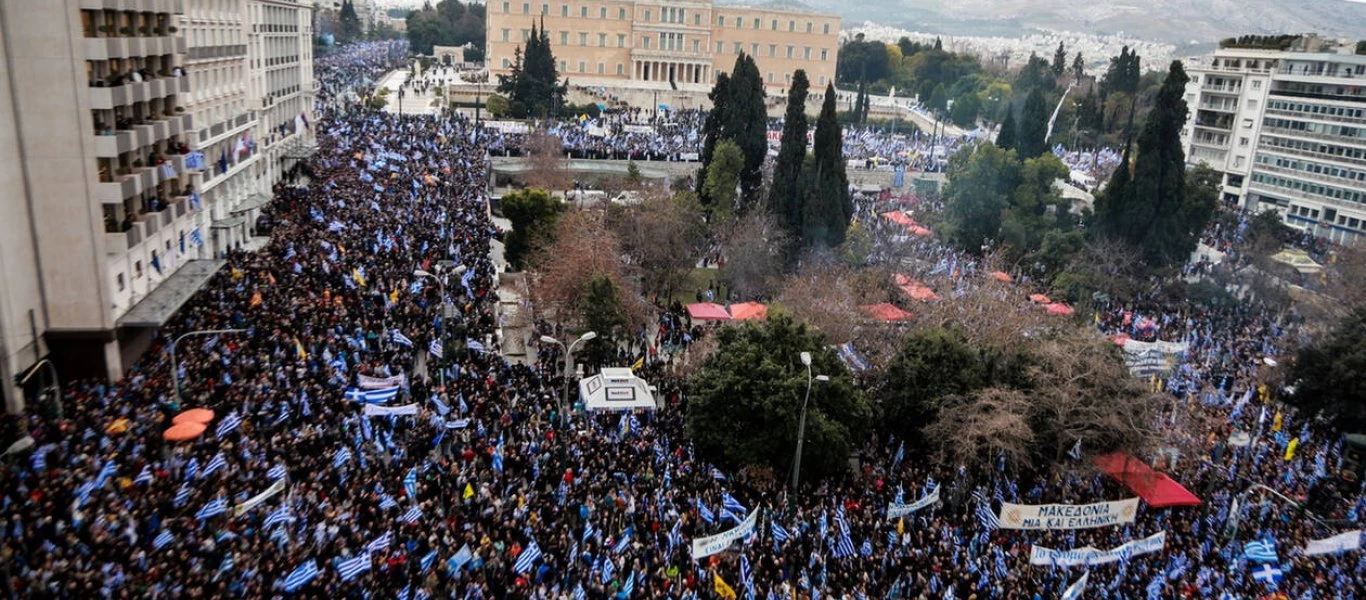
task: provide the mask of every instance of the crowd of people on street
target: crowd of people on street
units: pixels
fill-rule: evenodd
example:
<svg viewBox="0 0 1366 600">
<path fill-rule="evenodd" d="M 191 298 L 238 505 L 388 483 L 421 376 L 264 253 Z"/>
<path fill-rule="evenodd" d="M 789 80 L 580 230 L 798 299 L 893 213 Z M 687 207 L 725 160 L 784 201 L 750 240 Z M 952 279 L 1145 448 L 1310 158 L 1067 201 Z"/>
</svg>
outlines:
<svg viewBox="0 0 1366 600">
<path fill-rule="evenodd" d="M 695 455 L 684 432 L 688 385 L 656 359 L 652 344 L 686 345 L 694 333 L 681 306 L 663 306 L 655 341 L 638 340 L 624 357 L 656 388 L 657 412 L 565 415 L 563 355 L 543 344 L 530 365 L 512 364 L 498 354 L 495 288 L 499 268 L 489 254 L 496 229 L 486 209 L 484 155 L 500 138 L 475 136 L 471 120 L 455 115 L 389 115 L 362 102 L 375 81 L 404 60 L 400 44 L 366 42 L 316 60 L 320 89 L 309 180 L 271 204 L 272 239 L 260 252 L 231 252 L 224 268 L 167 324 L 151 350 L 119 382 L 69 385 L 63 418 L 26 414 L 35 447 L 4 466 L 0 531 L 7 584 L 17 595 L 34 598 L 160 597 L 605 598 L 1054 598 L 1083 576 L 1091 598 L 1254 598 L 1277 592 L 1292 598 L 1355 598 L 1366 572 L 1366 552 L 1306 555 L 1305 543 L 1359 526 L 1365 495 L 1354 487 L 1323 503 L 1317 519 L 1257 495 L 1234 501 L 1252 483 L 1301 499 L 1335 487 L 1343 458 L 1342 436 L 1261 396 L 1256 370 L 1290 326 L 1255 306 L 1237 305 L 1214 313 L 1152 301 L 1100 306 L 1099 328 L 1190 344 L 1162 385 L 1191 402 L 1162 427 L 1192 435 L 1203 454 L 1164 461 L 1163 469 L 1201 498 L 1199 507 L 1140 508 L 1132 524 L 1046 532 L 1002 529 L 997 514 L 1004 502 L 1081 504 L 1133 497 L 1133 493 L 1086 466 L 1086 448 L 1076 448 L 1076 468 L 1055 475 L 1000 462 L 989 467 L 940 466 L 908 456 L 897 439 L 865 439 L 849 476 L 792 490 L 766 478 L 720 469 Z M 1031 549 L 1110 549 L 1165 532 L 1163 547 L 1087 567 L 1031 563 Z M 212 420 L 182 442 L 165 439 L 177 420 L 196 407 L 213 410 Z M 739 527 L 741 534 L 723 551 L 699 557 L 694 541 Z M 1275 560 L 1250 559 L 1244 542 L 1273 540 Z M 170 365 L 165 346 L 185 332 L 236 330 L 185 338 Z M 1228 434 L 1235 428 L 1256 434 L 1250 445 L 1232 447 Z M 954 258 L 920 242 L 931 264 Z M 886 511 L 930 499 L 897 519 Z M 1236 537 L 1222 532 L 1241 519 Z"/>
</svg>

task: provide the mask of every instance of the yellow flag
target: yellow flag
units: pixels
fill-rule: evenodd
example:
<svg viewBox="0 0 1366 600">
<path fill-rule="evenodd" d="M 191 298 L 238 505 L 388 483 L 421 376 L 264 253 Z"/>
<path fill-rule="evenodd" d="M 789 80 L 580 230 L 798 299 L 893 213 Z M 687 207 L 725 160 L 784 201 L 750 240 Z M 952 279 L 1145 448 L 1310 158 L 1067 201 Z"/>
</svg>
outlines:
<svg viewBox="0 0 1366 600">
<path fill-rule="evenodd" d="M 1278 432 L 1282 429 L 1283 421 L 1283 415 L 1279 410 L 1275 415 L 1272 428 L 1270 429 L 1274 432 Z"/>
<path fill-rule="evenodd" d="M 389 296 L 389 301 L 392 303 L 397 303 L 399 295 L 399 291 L 398 288 L 394 288 Z"/>
<path fill-rule="evenodd" d="M 361 287 L 366 287 L 366 281 L 360 273 L 358 269 L 353 269 L 352 276 L 353 280 Z"/>
<path fill-rule="evenodd" d="M 1260 401 L 1264 403 L 1269 400 L 1268 392 L 1267 388 L 1265 384 L 1261 384 L 1258 388 L 1258 396 Z"/>
<path fill-rule="evenodd" d="M 263 303 L 263 299 L 262 295 L 260 291 L 256 291 L 250 299 L 249 307 L 254 307 L 258 306 Z"/>
<path fill-rule="evenodd" d="M 897 531 L 898 536 L 904 535 L 904 518 L 898 518 Z"/>
<path fill-rule="evenodd" d="M 462 498 L 467 500 L 474 496 L 474 491 L 468 482 L 463 493 Z"/>
<path fill-rule="evenodd" d="M 304 360 L 308 360 L 308 354 L 304 347 L 296 335 L 295 335 L 294 340 L 296 347 L 297 354 L 299 359 Z"/>
<path fill-rule="evenodd" d="M 644 356 L 638 358 L 636 362 L 630 368 L 634 371 L 638 370 L 643 367 L 644 363 Z"/>
<path fill-rule="evenodd" d="M 1288 445 L 1284 458 L 1287 462 L 1288 461 L 1292 460 L 1296 451 L 1298 447 L 1299 443 L 1298 436 L 1297 438 L 1292 439 Z"/>
<path fill-rule="evenodd" d="M 727 600 L 736 600 L 736 593 L 718 574 L 714 574 L 714 590 L 718 595 Z"/>
</svg>

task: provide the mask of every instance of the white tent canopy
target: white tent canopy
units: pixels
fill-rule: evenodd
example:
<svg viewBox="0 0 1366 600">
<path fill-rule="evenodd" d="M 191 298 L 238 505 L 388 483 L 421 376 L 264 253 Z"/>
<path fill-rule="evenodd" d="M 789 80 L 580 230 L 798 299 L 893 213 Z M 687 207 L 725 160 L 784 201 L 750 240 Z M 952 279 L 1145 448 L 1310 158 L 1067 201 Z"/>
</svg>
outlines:
<svg viewBox="0 0 1366 600">
<path fill-rule="evenodd" d="M 587 411 L 611 411 L 645 409 L 653 410 L 657 408 L 648 384 L 644 380 L 637 378 L 629 368 L 604 368 L 599 374 L 581 379 L 579 383 L 580 397 Z"/>
</svg>

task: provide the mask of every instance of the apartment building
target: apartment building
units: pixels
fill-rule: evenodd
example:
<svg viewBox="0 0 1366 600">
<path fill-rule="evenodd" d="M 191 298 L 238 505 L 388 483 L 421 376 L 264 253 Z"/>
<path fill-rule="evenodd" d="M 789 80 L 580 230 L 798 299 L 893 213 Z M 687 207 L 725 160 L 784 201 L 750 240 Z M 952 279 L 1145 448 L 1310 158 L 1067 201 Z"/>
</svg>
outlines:
<svg viewBox="0 0 1366 600">
<path fill-rule="evenodd" d="M 1205 163 L 1223 173 L 1223 201 L 1257 211 L 1275 209 L 1289 225 L 1342 243 L 1353 243 L 1366 233 L 1366 84 L 1366 56 L 1353 54 L 1353 48 L 1305 35 L 1287 49 L 1226 48 L 1218 50 L 1209 64 L 1190 67 L 1186 98 L 1191 113 L 1183 134 L 1187 159 L 1190 164 Z"/>
<path fill-rule="evenodd" d="M 7 411 L 21 410 L 23 401 L 13 377 L 49 359 L 63 380 L 85 377 L 114 378 L 148 346 L 155 331 L 222 266 L 214 255 L 234 239 L 216 235 L 215 223 L 230 219 L 247 202 L 263 202 L 291 153 L 307 152 L 296 124 L 311 118 L 311 0 L 4 0 L 0 10 L 0 182 L 7 191 L 0 196 L 0 278 L 0 391 Z M 253 64 L 262 49 L 252 45 L 253 10 L 268 6 L 287 10 L 296 43 L 275 68 Z M 262 88 L 269 101 L 254 96 L 253 76 L 269 79 L 274 71 L 288 73 Z"/>
<path fill-rule="evenodd" d="M 494 0 L 488 3 L 487 29 L 488 61 L 492 75 L 509 73 L 517 49 L 524 44 L 533 26 L 544 24 L 562 76 L 587 85 L 683 86 L 688 89 L 710 88 L 718 73 L 729 72 L 741 51 L 754 57 L 767 87 L 774 93 L 784 90 L 795 69 L 805 69 L 813 86 L 823 86 L 834 79 L 840 21 L 837 16 L 799 11 L 722 5 L 706 0 L 652 1 L 613 0 L 541 1 L 519 0 Z"/>
</svg>

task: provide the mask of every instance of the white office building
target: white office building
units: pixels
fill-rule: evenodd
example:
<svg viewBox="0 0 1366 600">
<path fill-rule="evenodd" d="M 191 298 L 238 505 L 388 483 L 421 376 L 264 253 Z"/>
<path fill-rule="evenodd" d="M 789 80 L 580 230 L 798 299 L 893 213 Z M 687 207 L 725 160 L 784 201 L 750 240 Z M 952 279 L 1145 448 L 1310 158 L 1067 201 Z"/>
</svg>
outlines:
<svg viewBox="0 0 1366 600">
<path fill-rule="evenodd" d="M 1366 233 L 1366 56 L 1353 54 L 1354 47 L 1304 36 L 1286 50 L 1227 48 L 1218 50 L 1208 65 L 1190 66 L 1186 98 L 1191 113 L 1183 134 L 1187 160 L 1192 164 L 1205 163 L 1223 173 L 1223 201 L 1257 211 L 1276 209 L 1289 225 L 1342 243 L 1352 243 Z"/>
</svg>

